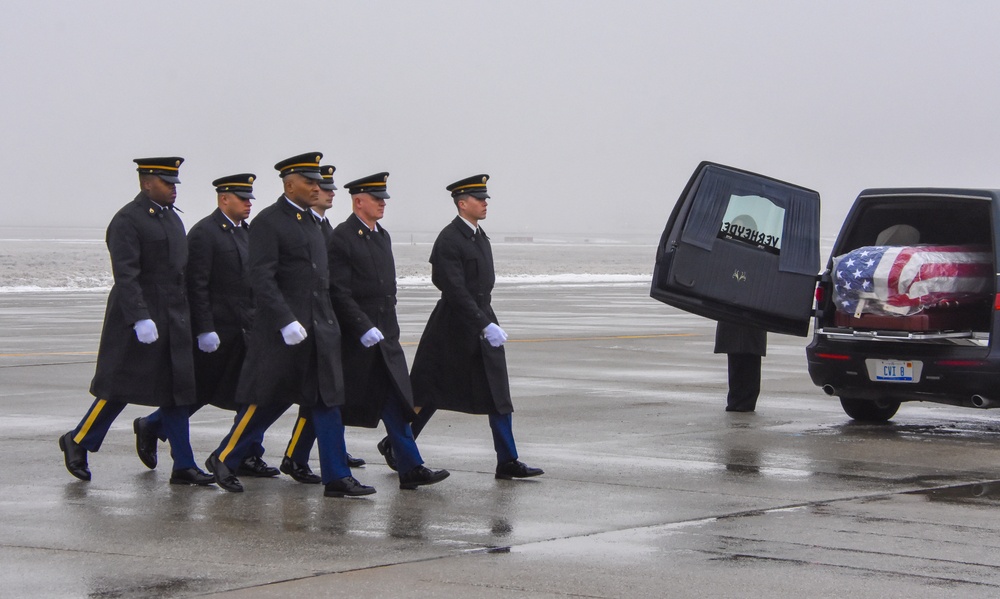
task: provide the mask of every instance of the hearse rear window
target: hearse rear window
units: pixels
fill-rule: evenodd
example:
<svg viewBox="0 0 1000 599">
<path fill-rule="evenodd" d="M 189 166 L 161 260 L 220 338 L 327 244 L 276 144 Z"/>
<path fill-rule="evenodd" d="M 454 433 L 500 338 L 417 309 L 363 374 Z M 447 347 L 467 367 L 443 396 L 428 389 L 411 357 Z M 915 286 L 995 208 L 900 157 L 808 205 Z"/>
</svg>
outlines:
<svg viewBox="0 0 1000 599">
<path fill-rule="evenodd" d="M 814 191 L 748 173 L 726 170 L 718 165 L 706 164 L 694 183 L 694 196 L 690 198 L 690 209 L 681 231 L 680 242 L 712 252 L 714 244 L 737 245 L 776 256 L 778 272 L 816 276 L 820 263 L 818 238 L 820 201 L 818 194 Z M 731 223 L 743 214 L 753 219 L 758 235 L 754 244 L 734 237 L 728 238 L 722 232 L 723 223 Z M 760 243 L 759 233 L 764 233 L 764 243 Z M 768 234 L 773 246 L 768 244 Z M 748 239 L 753 236 L 739 236 Z"/>
<path fill-rule="evenodd" d="M 785 216 L 785 209 L 766 198 L 758 195 L 731 195 L 726 209 L 718 238 L 738 241 L 775 254 L 780 254 L 782 234 Z"/>
</svg>

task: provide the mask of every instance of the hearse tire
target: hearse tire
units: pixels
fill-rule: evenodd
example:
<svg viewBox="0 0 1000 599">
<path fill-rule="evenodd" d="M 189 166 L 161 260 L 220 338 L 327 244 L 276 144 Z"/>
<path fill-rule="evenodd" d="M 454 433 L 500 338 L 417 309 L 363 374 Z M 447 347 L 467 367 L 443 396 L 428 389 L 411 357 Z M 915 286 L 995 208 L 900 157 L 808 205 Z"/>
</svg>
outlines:
<svg viewBox="0 0 1000 599">
<path fill-rule="evenodd" d="M 900 402 L 896 401 L 884 400 L 874 401 L 844 397 L 840 397 L 841 404 L 846 414 L 856 421 L 878 423 L 888 422 L 895 414 L 900 406 Z"/>
</svg>

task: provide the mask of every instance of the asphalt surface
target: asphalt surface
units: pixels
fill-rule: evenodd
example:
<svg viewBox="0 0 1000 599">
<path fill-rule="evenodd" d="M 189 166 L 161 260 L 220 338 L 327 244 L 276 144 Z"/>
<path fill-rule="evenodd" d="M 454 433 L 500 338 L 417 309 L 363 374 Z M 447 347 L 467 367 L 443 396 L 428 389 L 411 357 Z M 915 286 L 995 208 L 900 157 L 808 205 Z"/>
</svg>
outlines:
<svg viewBox="0 0 1000 599">
<path fill-rule="evenodd" d="M 348 450 L 370 462 L 354 475 L 379 491 L 368 498 L 325 499 L 319 486 L 299 484 L 286 477 L 243 480 L 246 493 L 169 485 L 169 456 L 161 443 L 159 469 L 148 471 L 135 456 L 131 421 L 148 410 L 132 405 L 120 416 L 99 453 L 90 455 L 92 482 L 80 482 L 66 473 L 56 439 L 74 426 L 87 408 L 105 293 L 0 294 L 0 597 L 695 597 L 1000 597 L 1000 463 L 1000 427 L 993 412 L 920 404 L 905 405 L 889 426 L 857 425 L 807 379 L 802 339 L 771 335 L 757 414 L 725 414 L 725 357 L 711 354 L 715 324 L 652 301 L 642 285 L 507 286 L 497 289 L 494 305 L 509 336 L 508 355 L 515 406 L 514 428 L 522 460 L 547 471 L 541 478 L 519 481 L 495 481 L 492 447 L 486 418 L 439 412 L 418 441 L 428 466 L 449 469 L 452 477 L 434 486 L 403 492 L 375 449 L 382 430 L 348 429 Z M 401 325 L 410 358 L 436 295 L 428 288 L 400 290 Z M 191 419 L 195 456 L 203 460 L 230 427 L 232 414 L 207 407 Z M 265 459 L 277 466 L 295 417 L 290 412 L 267 433 Z"/>
</svg>

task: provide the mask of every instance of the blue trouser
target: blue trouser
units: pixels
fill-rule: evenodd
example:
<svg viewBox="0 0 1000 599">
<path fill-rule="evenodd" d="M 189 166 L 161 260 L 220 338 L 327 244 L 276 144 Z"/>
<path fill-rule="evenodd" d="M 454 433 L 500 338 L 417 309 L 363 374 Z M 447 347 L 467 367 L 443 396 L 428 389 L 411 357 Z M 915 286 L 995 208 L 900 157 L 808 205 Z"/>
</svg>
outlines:
<svg viewBox="0 0 1000 599">
<path fill-rule="evenodd" d="M 309 409 L 310 413 L 306 418 L 312 421 L 316 435 L 322 480 L 322 484 L 327 484 L 335 480 L 351 476 L 351 471 L 347 463 L 347 454 L 344 436 L 344 427 L 339 406 L 330 407 L 319 404 Z"/>
<path fill-rule="evenodd" d="M 310 457 L 311 450 L 316 440 L 316 434 L 314 426 L 311 420 L 301 410 L 287 446 L 284 456 L 294 462 L 300 464 L 308 464 Z"/>
<path fill-rule="evenodd" d="M 512 413 L 502 414 L 491 412 L 488 416 L 498 463 L 499 464 L 517 460 L 518 456 L 512 430 Z M 436 411 L 434 407 L 423 407 L 414 419 L 411 425 L 413 437 L 415 440 Z"/>
<path fill-rule="evenodd" d="M 190 443 L 188 421 L 191 406 L 161 407 L 157 412 L 161 412 L 160 425 L 166 440 L 170 442 L 170 450 L 174 470 L 181 470 L 195 467 L 194 455 Z M 105 437 L 115 419 L 125 408 L 128 404 L 119 402 L 97 399 L 90 407 L 82 420 L 73 431 L 73 440 L 89 452 L 98 452 Z"/>
<path fill-rule="evenodd" d="M 162 408 L 156 410 L 142 419 L 151 427 L 151 431 L 162 441 L 166 441 L 166 435 L 162 426 Z M 259 441 L 255 446 L 251 445 L 248 450 L 248 455 L 260 458 L 264 455 L 264 448 Z M 189 417 L 197 412 L 200 408 L 204 407 L 204 404 L 197 404 L 189 407 Z"/>
<path fill-rule="evenodd" d="M 255 445 L 259 445 L 266 431 L 292 404 L 278 403 L 266 405 L 245 405 L 238 413 L 231 430 L 222 441 L 215 454 L 229 469 L 234 471 Z M 319 406 L 299 408 L 299 421 L 311 422 L 319 447 L 321 468 L 324 482 L 350 476 L 350 471 L 346 461 L 346 447 L 343 437 L 344 429 L 340 415 L 339 407 Z M 308 450 L 306 450 L 306 463 L 308 460 Z M 300 429 L 297 422 L 296 432 Z"/>
<path fill-rule="evenodd" d="M 386 402 L 380 416 L 385 427 L 397 462 L 397 470 L 402 474 L 424 464 L 401 406 L 401 402 L 393 393 Z M 307 464 L 312 444 L 316 437 L 315 430 L 311 421 L 300 414 L 284 456 L 297 463 Z"/>
<path fill-rule="evenodd" d="M 381 418 L 386 430 L 396 462 L 397 470 L 400 474 L 406 473 L 423 464 L 418 448 L 415 442 L 415 437 L 402 409 L 400 401 L 391 395 L 381 413 Z"/>
<path fill-rule="evenodd" d="M 214 453 L 230 470 L 235 471 L 243 460 L 248 456 L 253 455 L 255 450 L 261 446 L 264 435 L 267 429 L 292 406 L 287 403 L 273 403 L 266 405 L 246 405 L 241 407 L 235 416 L 233 425 Z"/>
</svg>

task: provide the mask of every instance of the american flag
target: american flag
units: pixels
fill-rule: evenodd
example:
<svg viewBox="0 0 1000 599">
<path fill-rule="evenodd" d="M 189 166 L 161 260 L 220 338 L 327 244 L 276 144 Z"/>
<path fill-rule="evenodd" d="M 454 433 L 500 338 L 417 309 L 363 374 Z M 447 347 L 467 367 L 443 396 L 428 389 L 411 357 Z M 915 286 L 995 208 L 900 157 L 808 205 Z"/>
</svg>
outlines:
<svg viewBox="0 0 1000 599">
<path fill-rule="evenodd" d="M 905 316 L 915 314 L 926 308 L 950 302 L 974 302 L 988 299 L 992 290 L 992 259 L 986 248 L 975 246 L 864 246 L 834 259 L 834 299 L 839 309 L 849 314 L 868 313 Z"/>
</svg>

